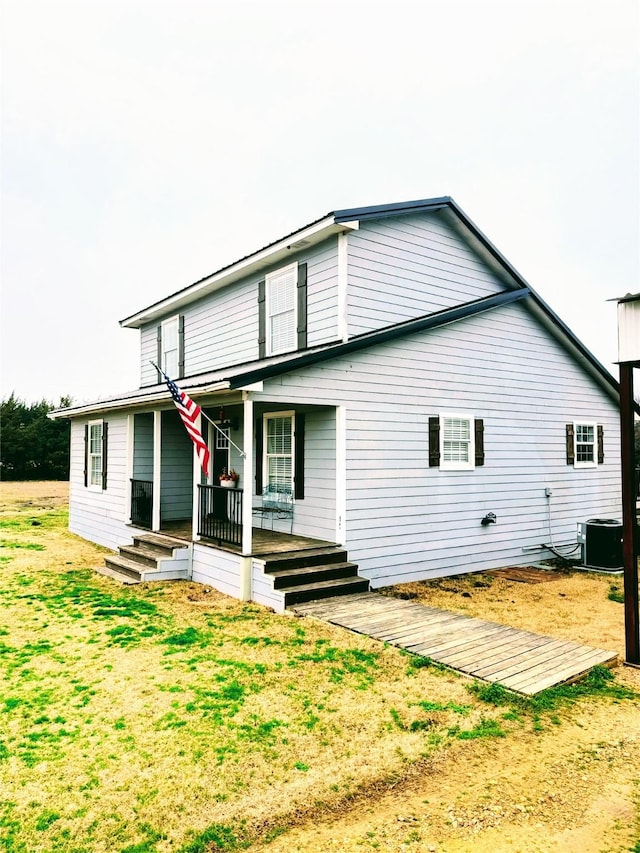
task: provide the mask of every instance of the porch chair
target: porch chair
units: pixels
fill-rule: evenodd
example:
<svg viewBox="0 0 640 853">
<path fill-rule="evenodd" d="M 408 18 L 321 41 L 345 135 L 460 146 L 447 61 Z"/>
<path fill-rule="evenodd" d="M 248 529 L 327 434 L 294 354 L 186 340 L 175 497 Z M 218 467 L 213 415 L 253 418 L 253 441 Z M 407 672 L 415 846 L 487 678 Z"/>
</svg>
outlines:
<svg viewBox="0 0 640 853">
<path fill-rule="evenodd" d="M 292 491 L 290 487 L 277 484 L 271 484 L 264 488 L 260 500 L 260 504 L 252 506 L 252 513 L 261 517 L 261 528 L 264 528 L 264 518 L 271 518 L 271 530 L 273 530 L 274 519 L 278 520 L 289 519 L 290 523 L 290 533 L 292 533 L 294 504 Z"/>
</svg>

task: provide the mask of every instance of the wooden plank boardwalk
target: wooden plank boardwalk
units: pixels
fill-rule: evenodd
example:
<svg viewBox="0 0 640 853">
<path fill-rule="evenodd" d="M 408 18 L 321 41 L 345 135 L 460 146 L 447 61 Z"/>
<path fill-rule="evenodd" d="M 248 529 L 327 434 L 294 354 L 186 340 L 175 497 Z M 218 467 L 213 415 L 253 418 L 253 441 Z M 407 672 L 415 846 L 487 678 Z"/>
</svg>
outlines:
<svg viewBox="0 0 640 853">
<path fill-rule="evenodd" d="M 552 686 L 578 679 L 597 665 L 613 666 L 617 659 L 616 653 L 529 632 L 431 607 L 415 602 L 388 597 L 374 592 L 368 592 L 313 601 L 292 606 L 291 610 L 300 615 L 314 617 L 399 647 L 485 681 L 498 683 L 508 689 L 527 695 L 533 695 Z"/>
</svg>

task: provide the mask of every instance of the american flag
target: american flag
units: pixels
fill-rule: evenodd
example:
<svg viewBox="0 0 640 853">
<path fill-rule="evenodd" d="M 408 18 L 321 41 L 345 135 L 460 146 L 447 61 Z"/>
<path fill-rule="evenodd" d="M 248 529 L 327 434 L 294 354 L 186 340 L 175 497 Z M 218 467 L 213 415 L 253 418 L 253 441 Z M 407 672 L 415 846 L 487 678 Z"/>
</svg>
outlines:
<svg viewBox="0 0 640 853">
<path fill-rule="evenodd" d="M 201 433 L 198 420 L 201 413 L 201 407 L 190 398 L 186 392 L 180 390 L 174 381 L 170 379 L 164 371 L 160 371 L 164 377 L 179 414 L 188 433 L 196 448 L 197 453 L 204 475 L 208 477 L 210 453 Z"/>
</svg>

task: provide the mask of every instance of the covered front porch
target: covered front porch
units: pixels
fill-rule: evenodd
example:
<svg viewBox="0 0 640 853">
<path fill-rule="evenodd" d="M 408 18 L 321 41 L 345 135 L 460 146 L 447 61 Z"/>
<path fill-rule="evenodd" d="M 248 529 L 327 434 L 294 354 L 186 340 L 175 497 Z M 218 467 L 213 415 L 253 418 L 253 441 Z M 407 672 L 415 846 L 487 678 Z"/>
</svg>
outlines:
<svg viewBox="0 0 640 853">
<path fill-rule="evenodd" d="M 248 561 L 265 555 L 331 547 L 344 542 L 342 499 L 344 478 L 342 423 L 339 406 L 302 405 L 254 398 L 253 392 L 243 391 L 237 395 L 200 403 L 203 413 L 200 430 L 210 453 L 208 471 L 205 477 L 194 446 L 175 408 L 166 407 L 129 414 L 129 468 L 126 520 L 135 529 L 166 535 L 190 543 L 194 554 L 206 549 L 203 559 L 209 563 L 212 549 L 220 552 L 220 561 L 241 557 Z M 245 581 L 242 597 L 251 596 Z"/>
<path fill-rule="evenodd" d="M 259 557 L 270 554 L 275 554 L 321 547 L 335 546 L 337 543 L 331 541 L 318 539 L 259 527 L 252 527 L 252 556 Z M 193 542 L 191 526 L 190 522 L 167 522 L 159 532 L 165 535 L 189 542 Z M 241 554 L 241 545 L 215 543 L 217 547 L 235 554 Z M 203 544 L 208 544 L 206 539 L 201 538 L 198 540 Z"/>
</svg>

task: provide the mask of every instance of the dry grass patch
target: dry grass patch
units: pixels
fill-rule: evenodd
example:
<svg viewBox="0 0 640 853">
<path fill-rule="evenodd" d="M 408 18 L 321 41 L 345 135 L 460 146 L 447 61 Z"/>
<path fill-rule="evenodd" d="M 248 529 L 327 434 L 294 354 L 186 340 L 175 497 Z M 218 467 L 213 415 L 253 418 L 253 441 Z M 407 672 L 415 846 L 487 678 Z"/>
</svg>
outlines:
<svg viewBox="0 0 640 853">
<path fill-rule="evenodd" d="M 465 679 L 425 666 L 398 650 L 313 620 L 278 616 L 258 606 L 240 603 L 201 585 L 181 582 L 124 587 L 91 571 L 105 552 L 66 531 L 65 494 L 50 484 L 4 485 L 0 497 L 2 580 L 0 584 L 0 664 L 5 687 L 0 702 L 0 840 L 11 853 L 114 853 L 163 853 L 170 850 L 188 853 L 240 848 L 245 841 L 296 823 L 304 815 L 340 809 L 362 790 L 377 791 L 391 780 L 405 779 L 454 740 L 500 738 L 511 732 L 535 731 L 540 719 L 469 692 Z"/>
</svg>

